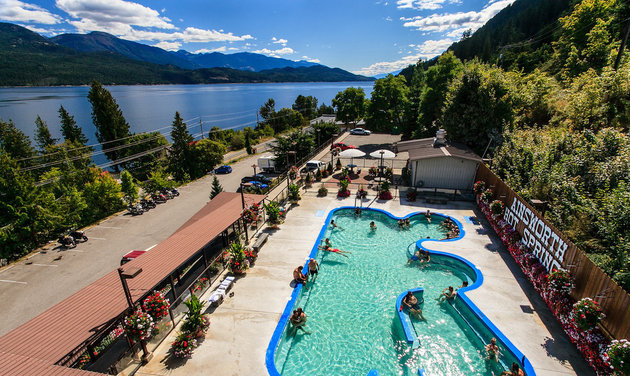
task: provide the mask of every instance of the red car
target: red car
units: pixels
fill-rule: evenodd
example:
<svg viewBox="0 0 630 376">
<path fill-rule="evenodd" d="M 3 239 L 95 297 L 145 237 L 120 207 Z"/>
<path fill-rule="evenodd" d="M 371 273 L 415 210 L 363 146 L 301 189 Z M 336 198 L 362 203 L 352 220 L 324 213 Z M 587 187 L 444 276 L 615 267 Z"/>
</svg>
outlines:
<svg viewBox="0 0 630 376">
<path fill-rule="evenodd" d="M 331 150 L 333 149 L 340 148 L 342 152 L 348 149 L 356 149 L 354 146 L 345 144 L 346 143 L 339 142 L 341 143 L 335 143 L 331 145 Z"/>
</svg>

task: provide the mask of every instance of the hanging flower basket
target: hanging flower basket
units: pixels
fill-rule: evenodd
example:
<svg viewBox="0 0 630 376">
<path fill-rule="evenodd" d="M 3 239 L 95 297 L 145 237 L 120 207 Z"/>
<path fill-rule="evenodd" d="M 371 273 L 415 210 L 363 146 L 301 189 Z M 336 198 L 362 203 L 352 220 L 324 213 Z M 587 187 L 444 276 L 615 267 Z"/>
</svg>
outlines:
<svg viewBox="0 0 630 376">
<path fill-rule="evenodd" d="M 168 315 L 169 302 L 160 291 L 156 291 L 147 297 L 143 302 L 143 307 L 144 311 L 150 315 L 157 323 L 161 318 Z"/>
<path fill-rule="evenodd" d="M 259 217 L 260 211 L 260 207 L 257 203 L 253 203 L 253 204 L 243 210 L 242 215 L 242 216 L 246 223 L 257 223 Z"/>
<path fill-rule="evenodd" d="M 485 182 L 480 180 L 480 181 L 475 182 L 475 183 L 473 186 L 473 190 L 476 196 L 477 195 L 478 195 L 485 191 L 486 186 Z"/>
<path fill-rule="evenodd" d="M 572 283 L 571 278 L 569 272 L 563 269 L 553 269 L 551 273 L 547 276 L 548 282 L 548 286 L 551 292 L 558 294 L 569 294 L 572 288 Z"/>
<path fill-rule="evenodd" d="M 505 207 L 504 203 L 500 200 L 495 200 L 490 204 L 490 208 L 492 212 L 496 215 L 502 215 L 504 211 Z"/>
<path fill-rule="evenodd" d="M 291 179 L 294 180 L 296 179 L 298 174 L 298 170 L 296 166 L 292 166 L 289 171 L 288 174 Z"/>
<path fill-rule="evenodd" d="M 620 340 L 612 340 L 605 354 L 612 369 L 624 375 L 630 375 L 630 342 L 624 338 Z"/>
<path fill-rule="evenodd" d="M 376 176 L 378 173 L 378 168 L 374 166 L 373 166 L 369 168 L 368 173 L 371 176 Z"/>
<path fill-rule="evenodd" d="M 586 332 L 591 330 L 597 326 L 597 325 L 605 316 L 600 306 L 590 298 L 584 298 L 574 304 L 571 314 L 571 319 L 578 328 Z"/>
<path fill-rule="evenodd" d="M 148 313 L 138 310 L 131 315 L 126 317 L 124 321 L 124 328 L 125 332 L 130 339 L 134 341 L 145 340 L 151 337 L 154 326 L 154 322 L 152 317 Z"/>
</svg>

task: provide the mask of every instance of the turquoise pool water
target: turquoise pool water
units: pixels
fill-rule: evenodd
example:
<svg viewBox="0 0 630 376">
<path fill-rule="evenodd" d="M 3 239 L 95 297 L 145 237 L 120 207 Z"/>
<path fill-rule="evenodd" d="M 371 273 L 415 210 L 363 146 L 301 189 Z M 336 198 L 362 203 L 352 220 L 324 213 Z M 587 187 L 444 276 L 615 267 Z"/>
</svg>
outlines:
<svg viewBox="0 0 630 376">
<path fill-rule="evenodd" d="M 382 375 L 418 375 L 418 369 L 424 369 L 426 375 L 487 375 L 498 374 L 514 360 L 505 356 L 500 363 L 485 361 L 483 347 L 493 335 L 482 325 L 478 325 L 457 302 L 439 304 L 434 300 L 446 286 L 459 287 L 465 279 L 472 284 L 474 275 L 464 267 L 459 268 L 452 262 L 439 263 L 439 257 L 427 266 L 408 265 L 407 248 L 414 249 L 416 240 L 427 238 L 438 239 L 444 238 L 444 232 L 439 225 L 442 219 L 434 216 L 431 224 L 421 215 L 411 216 L 411 229 L 401 230 L 393 219 L 380 212 L 366 211 L 357 219 L 351 210 L 338 210 L 333 217 L 340 228 L 328 228 L 324 237 L 329 237 L 334 247 L 352 253 L 345 257 L 339 254 L 320 251 L 317 257 L 320 267 L 319 275 L 298 298 L 295 307 L 302 307 L 308 316 L 306 328 L 311 334 L 298 333 L 293 336 L 283 333 L 275 353 L 276 368 L 283 375 L 366 375 L 374 368 Z M 426 321 L 411 320 L 421 345 L 414 350 L 405 342 L 394 306 L 396 298 L 402 291 L 419 286 L 423 286 L 425 302 L 422 306 Z M 372 232 L 368 226 L 372 220 L 377 224 L 377 230 Z"/>
</svg>

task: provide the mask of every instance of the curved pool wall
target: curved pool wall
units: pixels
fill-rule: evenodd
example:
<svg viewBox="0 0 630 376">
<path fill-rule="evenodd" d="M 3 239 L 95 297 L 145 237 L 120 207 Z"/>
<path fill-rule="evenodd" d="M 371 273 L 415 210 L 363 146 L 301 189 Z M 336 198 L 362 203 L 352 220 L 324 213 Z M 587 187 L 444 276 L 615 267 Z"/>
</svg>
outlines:
<svg viewBox="0 0 630 376">
<path fill-rule="evenodd" d="M 462 223 L 456 219 L 443 214 L 431 212 L 431 215 L 450 219 L 459 227 L 459 237 L 441 240 L 437 239 L 421 239 L 416 242 L 416 247 L 429 252 L 433 256 L 438 256 L 447 262 L 451 262 L 459 268 L 468 267 L 475 277 L 473 283 L 466 287 L 458 289 L 457 294 L 459 299 L 455 299 L 453 305 L 475 316 L 483 325 L 511 354 L 518 361 L 520 366 L 528 376 L 532 376 L 536 374 L 529 360 L 509 340 L 475 304 L 467 297 L 466 292 L 476 289 L 483 283 L 483 276 L 481 272 L 474 264 L 462 257 L 450 253 L 430 250 L 422 244 L 426 241 L 433 241 L 450 242 L 462 239 L 465 234 Z M 303 285 L 298 283 L 292 292 L 291 297 L 282 313 L 277 326 L 272 335 L 266 352 L 265 363 L 270 376 L 282 376 L 277 369 L 275 362 L 276 350 L 279 346 L 282 335 L 288 323 L 292 310 L 298 303 Z M 318 248 L 328 228 L 330 221 L 337 211 L 350 209 L 354 210 L 355 206 L 342 206 L 330 211 L 320 232 L 303 267 L 307 269 L 308 260 L 317 256 Z M 414 212 L 402 217 L 397 217 L 382 209 L 368 208 L 366 210 L 382 213 L 395 220 L 404 219 L 423 214 L 422 212 Z M 377 370 L 371 370 L 368 375 L 378 375 Z M 419 374 L 423 374 L 421 369 Z"/>
</svg>

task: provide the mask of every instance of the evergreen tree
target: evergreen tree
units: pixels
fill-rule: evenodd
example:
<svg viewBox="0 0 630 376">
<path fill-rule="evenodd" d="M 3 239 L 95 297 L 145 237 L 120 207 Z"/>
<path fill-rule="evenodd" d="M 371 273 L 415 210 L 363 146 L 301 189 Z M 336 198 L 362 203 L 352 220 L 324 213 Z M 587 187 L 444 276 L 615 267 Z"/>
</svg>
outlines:
<svg viewBox="0 0 630 376">
<path fill-rule="evenodd" d="M 66 141 L 79 144 L 80 146 L 84 146 L 87 144 L 88 140 L 74 119 L 74 116 L 70 115 L 63 106 L 60 106 L 59 110 L 58 110 L 61 122 L 61 128 L 64 139 Z"/>
<path fill-rule="evenodd" d="M 251 143 L 250 139 L 249 134 L 245 134 L 245 146 L 247 154 L 253 154 L 253 149 L 252 151 Z"/>
<path fill-rule="evenodd" d="M 221 192 L 223 191 L 223 189 L 217 177 L 215 176 L 214 176 L 212 184 L 212 189 L 209 197 L 210 197 L 211 200 Z"/>
<path fill-rule="evenodd" d="M 117 146 L 124 145 L 128 141 L 120 139 L 131 136 L 129 124 L 126 121 L 119 107 L 109 91 L 103 88 L 99 82 L 93 81 L 88 97 L 92 107 L 92 116 L 93 122 L 97 130 L 96 135 L 98 141 L 102 143 L 107 142 L 104 149 L 111 149 Z M 115 161 L 126 155 L 125 150 L 114 150 L 106 151 L 105 154 L 111 161 Z M 118 171 L 118 165 L 112 166 Z"/>
<path fill-rule="evenodd" d="M 176 112 L 174 120 L 172 124 L 172 129 L 171 133 L 172 143 L 169 158 L 169 170 L 177 181 L 185 181 L 187 176 L 190 177 L 189 171 L 190 171 L 193 154 L 192 149 L 193 137 L 189 132 L 178 111 Z"/>
<path fill-rule="evenodd" d="M 123 170 L 121 174 L 121 190 L 127 203 L 130 204 L 136 201 L 138 197 L 138 188 L 134 182 L 133 177 L 127 170 Z"/>
<path fill-rule="evenodd" d="M 43 121 L 38 114 L 35 122 L 36 126 L 36 142 L 41 152 L 45 153 L 47 148 L 53 146 L 57 143 L 57 139 L 53 138 L 46 123 Z"/>
<path fill-rule="evenodd" d="M 23 132 L 15 127 L 14 123 L 10 119 L 7 123 L 0 120 L 0 148 L 4 150 L 12 159 L 19 159 L 28 158 L 34 155 L 35 152 L 31 144 L 30 138 Z M 29 164 L 29 160 L 22 163 L 18 163 L 22 166 L 25 166 Z"/>
</svg>

